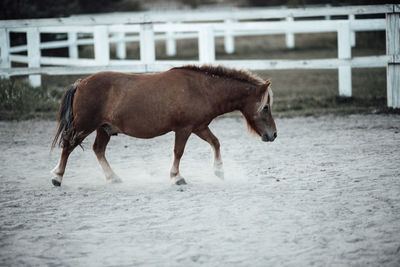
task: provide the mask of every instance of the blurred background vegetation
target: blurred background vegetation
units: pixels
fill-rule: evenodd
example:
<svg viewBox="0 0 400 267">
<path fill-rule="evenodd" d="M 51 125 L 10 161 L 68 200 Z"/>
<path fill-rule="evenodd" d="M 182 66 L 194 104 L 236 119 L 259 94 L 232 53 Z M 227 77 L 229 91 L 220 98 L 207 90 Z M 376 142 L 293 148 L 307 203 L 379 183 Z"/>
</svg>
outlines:
<svg viewBox="0 0 400 267">
<path fill-rule="evenodd" d="M 274 93 L 274 112 L 276 116 L 312 115 L 386 112 L 386 68 L 367 68 L 365 69 L 353 69 L 353 98 L 338 98 L 338 78 L 337 70 L 268 70 L 255 72 L 264 79 L 271 79 Z M 165 9 L 188 9 L 192 8 L 270 6 L 285 5 L 289 7 L 300 7 L 308 5 L 343 5 L 376 4 L 376 1 L 362 1 L 358 0 L 344 1 L 290 0 L 285 1 L 273 0 L 269 1 L 257 0 L 182 0 L 171 1 L 151 0 L 67 0 L 2 0 L 0 4 L 0 19 L 12 19 L 58 17 L 80 14 Z M 225 54 L 222 36 L 216 39 L 216 59 L 298 59 L 331 58 L 337 57 L 337 37 L 335 33 L 320 33 L 318 34 L 296 34 L 296 48 L 286 49 L 284 35 L 252 36 L 235 37 L 235 54 Z M 0 80 L 0 119 L 23 119 L 35 117 L 54 118 L 65 87 L 79 78 L 83 78 L 89 75 L 71 76 L 49 76 L 43 75 L 41 88 L 32 88 L 28 85 L 26 77 L 15 77 Z M 356 32 L 356 45 L 352 50 L 352 56 L 385 55 L 385 34 L 382 30 L 375 32 Z M 198 59 L 197 39 L 177 40 L 177 56 L 167 57 L 165 53 L 165 41 L 156 41 L 156 59 Z M 139 43 L 130 41 L 127 45 L 127 59 L 139 59 Z M 68 48 L 42 50 L 42 56 L 68 56 Z M 79 58 L 90 58 L 94 56 L 93 45 L 79 46 Z M 15 34 L 11 36 L 11 45 L 24 44 L 26 40 L 24 34 Z M 41 34 L 41 39 L 46 41 L 54 39 L 54 35 Z M 116 59 L 115 46 L 111 44 L 111 58 Z M 392 2 L 387 1 L 380 4 Z"/>
<path fill-rule="evenodd" d="M 58 109 L 59 101 L 63 93 L 59 90 L 53 89 L 48 89 L 47 86 L 42 86 L 38 88 L 32 88 L 26 81 L 18 79 L 0 79 L 0 120 L 9 119 L 27 119 L 35 117 L 42 117 L 55 118 L 55 113 Z"/>
<path fill-rule="evenodd" d="M 2 0 L 0 4 L 0 19 L 16 19 L 37 18 L 41 18 L 64 17 L 77 14 L 101 13 L 123 11 L 137 11 L 141 9 L 140 1 L 130 0 L 52 0 Z"/>
</svg>

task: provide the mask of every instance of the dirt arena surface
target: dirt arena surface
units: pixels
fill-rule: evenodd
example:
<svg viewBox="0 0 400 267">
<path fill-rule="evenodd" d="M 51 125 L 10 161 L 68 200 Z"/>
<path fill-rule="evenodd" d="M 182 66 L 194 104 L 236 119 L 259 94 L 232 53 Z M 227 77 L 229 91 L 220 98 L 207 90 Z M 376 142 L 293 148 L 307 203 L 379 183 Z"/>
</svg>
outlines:
<svg viewBox="0 0 400 267">
<path fill-rule="evenodd" d="M 107 157 L 114 170 L 125 182 L 118 184 L 106 184 L 101 169 L 91 148 L 94 134 L 84 142 L 85 152 L 78 148 L 71 154 L 62 186 L 58 189 L 51 184 L 49 171 L 56 165 L 61 150 L 55 149 L 50 155 L 49 150 L 56 123 L 52 121 L 0 122 L 0 266 L 198 266 L 284 266 L 369 265 L 400 266 L 400 115 L 353 115 L 343 117 L 308 117 L 277 119 L 278 137 L 274 143 L 264 143 L 247 133 L 243 118 L 223 118 L 215 120 L 210 127 L 220 140 L 226 180 L 222 181 L 213 175 L 211 163 L 212 155 L 209 145 L 194 135 L 190 138 L 181 162 L 181 172 L 189 184 L 181 187 L 169 184 L 169 171 L 172 161 L 173 133 L 150 140 L 135 139 L 122 135 L 112 138 L 107 151 Z"/>
</svg>

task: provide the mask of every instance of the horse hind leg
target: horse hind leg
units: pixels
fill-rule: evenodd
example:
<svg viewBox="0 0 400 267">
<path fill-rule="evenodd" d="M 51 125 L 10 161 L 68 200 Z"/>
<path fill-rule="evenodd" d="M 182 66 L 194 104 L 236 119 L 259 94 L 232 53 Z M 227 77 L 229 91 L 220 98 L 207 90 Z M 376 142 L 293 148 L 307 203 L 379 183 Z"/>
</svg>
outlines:
<svg viewBox="0 0 400 267">
<path fill-rule="evenodd" d="M 61 185 L 65 170 L 69 155 L 74 150 L 76 146 L 64 146 L 59 160 L 57 165 L 56 166 L 51 172 L 54 176 L 51 181 L 54 186 L 61 186 Z"/>
<path fill-rule="evenodd" d="M 68 141 L 67 141 L 63 143 L 63 147 L 60 158 L 56 167 L 52 170 L 49 172 L 54 176 L 52 179 L 52 184 L 55 186 L 61 186 L 62 181 L 65 171 L 67 163 L 69 156 L 76 147 L 81 144 L 81 142 L 91 133 L 89 132 L 82 132 L 79 134 L 75 134 L 77 135 L 72 134 L 69 138 L 68 136 Z"/>
<path fill-rule="evenodd" d="M 108 131 L 103 127 L 101 127 L 97 129 L 97 133 L 95 141 L 93 145 L 93 150 L 101 166 L 105 176 L 107 182 L 113 183 L 117 183 L 122 181 L 114 172 L 110 166 L 105 156 L 105 153 L 106 147 L 110 139 L 110 135 Z"/>
<path fill-rule="evenodd" d="M 195 132 L 195 134 L 208 143 L 209 143 L 212 148 L 214 152 L 214 174 L 221 179 L 224 179 L 224 175 L 223 164 L 220 152 L 220 144 L 218 139 L 211 131 L 208 127 L 207 128 L 197 132 Z"/>
</svg>

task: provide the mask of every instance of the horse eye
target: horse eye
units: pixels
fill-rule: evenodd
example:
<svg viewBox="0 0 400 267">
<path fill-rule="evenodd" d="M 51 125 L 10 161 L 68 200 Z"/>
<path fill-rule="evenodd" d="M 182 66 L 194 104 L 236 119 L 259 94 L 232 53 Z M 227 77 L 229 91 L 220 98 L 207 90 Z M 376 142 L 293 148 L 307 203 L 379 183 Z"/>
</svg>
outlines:
<svg viewBox="0 0 400 267">
<path fill-rule="evenodd" d="M 264 112 L 268 112 L 268 110 L 269 108 L 267 104 L 263 109 Z"/>
</svg>

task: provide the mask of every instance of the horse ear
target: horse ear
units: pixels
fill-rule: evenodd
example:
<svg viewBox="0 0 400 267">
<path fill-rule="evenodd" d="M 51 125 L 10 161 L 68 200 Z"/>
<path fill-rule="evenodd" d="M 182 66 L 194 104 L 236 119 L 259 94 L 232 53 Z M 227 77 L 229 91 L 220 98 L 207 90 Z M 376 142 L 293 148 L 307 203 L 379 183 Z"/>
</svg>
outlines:
<svg viewBox="0 0 400 267">
<path fill-rule="evenodd" d="M 260 95 L 264 95 L 265 93 L 268 89 L 271 83 L 270 80 L 268 80 L 258 88 L 257 93 Z"/>
</svg>

